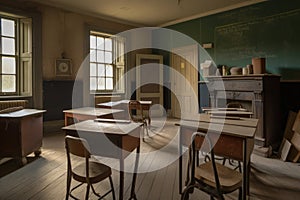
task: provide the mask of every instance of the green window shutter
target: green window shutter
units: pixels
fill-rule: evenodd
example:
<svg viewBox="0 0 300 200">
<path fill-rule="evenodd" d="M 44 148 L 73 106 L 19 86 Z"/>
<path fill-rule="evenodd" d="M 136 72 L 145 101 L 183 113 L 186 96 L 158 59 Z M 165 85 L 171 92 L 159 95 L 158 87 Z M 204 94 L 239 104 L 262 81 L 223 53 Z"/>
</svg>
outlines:
<svg viewBox="0 0 300 200">
<path fill-rule="evenodd" d="M 19 61 L 20 65 L 20 95 L 25 96 L 32 96 L 32 22 L 31 18 L 23 18 L 25 19 L 20 19 L 20 53 L 20 57 Z"/>
</svg>

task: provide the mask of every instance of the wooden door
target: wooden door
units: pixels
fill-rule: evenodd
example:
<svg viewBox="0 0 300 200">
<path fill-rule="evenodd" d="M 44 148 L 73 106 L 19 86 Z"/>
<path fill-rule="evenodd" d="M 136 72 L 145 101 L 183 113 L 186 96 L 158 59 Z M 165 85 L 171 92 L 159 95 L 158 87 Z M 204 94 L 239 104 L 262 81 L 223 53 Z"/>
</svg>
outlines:
<svg viewBox="0 0 300 200">
<path fill-rule="evenodd" d="M 136 59 L 137 68 L 136 75 L 136 79 L 137 85 L 136 94 L 137 100 L 143 100 L 152 101 L 152 105 L 151 110 L 151 116 L 162 116 L 164 112 L 163 107 L 163 56 L 159 55 L 147 54 L 137 54 Z"/>
<path fill-rule="evenodd" d="M 193 45 L 174 49 L 172 50 L 171 61 L 172 72 L 171 81 L 172 94 L 171 101 L 172 116 L 177 118 L 186 119 L 193 119 L 197 116 L 199 111 L 198 104 L 198 49 L 197 45 Z"/>
</svg>

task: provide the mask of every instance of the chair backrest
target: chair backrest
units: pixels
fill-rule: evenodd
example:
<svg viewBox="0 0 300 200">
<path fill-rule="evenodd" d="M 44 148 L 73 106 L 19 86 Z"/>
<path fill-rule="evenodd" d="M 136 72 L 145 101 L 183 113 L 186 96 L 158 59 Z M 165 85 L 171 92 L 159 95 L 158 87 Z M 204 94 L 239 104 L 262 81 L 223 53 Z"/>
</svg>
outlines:
<svg viewBox="0 0 300 200">
<path fill-rule="evenodd" d="M 243 108 L 242 104 L 239 102 L 231 102 L 227 104 L 226 107 L 229 108 Z"/>
<path fill-rule="evenodd" d="M 143 109 L 141 103 L 137 100 L 130 100 L 128 104 L 128 107 L 129 115 L 131 118 L 132 120 L 133 116 L 134 113 L 132 112 L 135 112 L 136 116 L 140 110 L 140 115 L 138 116 L 143 117 Z"/>
<path fill-rule="evenodd" d="M 65 144 L 66 150 L 68 155 L 71 154 L 81 157 L 84 157 L 89 158 L 90 156 L 90 154 L 88 150 L 89 147 L 87 141 L 85 139 L 77 137 L 70 136 L 66 136 L 65 139 Z"/>
</svg>

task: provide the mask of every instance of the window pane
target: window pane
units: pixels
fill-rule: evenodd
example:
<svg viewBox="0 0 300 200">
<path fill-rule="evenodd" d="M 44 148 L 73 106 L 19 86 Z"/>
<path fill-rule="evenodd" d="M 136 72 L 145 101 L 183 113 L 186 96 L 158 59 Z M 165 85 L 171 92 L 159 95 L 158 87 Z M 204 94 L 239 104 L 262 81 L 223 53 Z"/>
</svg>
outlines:
<svg viewBox="0 0 300 200">
<path fill-rule="evenodd" d="M 96 90 L 96 78 L 92 77 L 91 79 L 90 77 L 90 90 Z"/>
<path fill-rule="evenodd" d="M 16 79 L 15 75 L 2 75 L 2 92 L 16 92 Z"/>
<path fill-rule="evenodd" d="M 112 63 L 112 52 L 105 52 L 105 63 Z"/>
<path fill-rule="evenodd" d="M 15 39 L 9 38 L 2 38 L 2 53 L 5 54 L 11 55 L 15 55 Z"/>
<path fill-rule="evenodd" d="M 98 71 L 97 76 L 105 76 L 105 69 L 104 64 L 98 64 Z"/>
<path fill-rule="evenodd" d="M 96 76 L 96 64 L 92 63 L 90 65 L 90 76 Z"/>
<path fill-rule="evenodd" d="M 111 65 L 106 65 L 106 76 L 109 77 L 113 77 L 113 66 Z"/>
<path fill-rule="evenodd" d="M 97 49 L 104 50 L 104 38 L 102 37 L 97 37 Z"/>
<path fill-rule="evenodd" d="M 90 38 L 90 48 L 95 49 L 96 49 L 96 36 L 91 35 Z"/>
<path fill-rule="evenodd" d="M 106 89 L 108 90 L 112 90 L 113 88 L 113 79 L 111 78 L 106 78 Z"/>
<path fill-rule="evenodd" d="M 15 37 L 15 21 L 6 19 L 1 19 L 1 23 L 2 33 L 3 36 Z"/>
<path fill-rule="evenodd" d="M 97 62 L 102 62 L 103 64 L 104 60 L 104 51 L 97 51 Z"/>
<path fill-rule="evenodd" d="M 98 89 L 100 90 L 104 90 L 105 88 L 105 78 L 98 78 Z"/>
<path fill-rule="evenodd" d="M 110 38 L 105 38 L 105 50 L 110 51 L 112 51 L 112 39 Z"/>
<path fill-rule="evenodd" d="M 5 74 L 16 74 L 16 65 L 15 58 L 7 57 L 2 57 L 2 73 Z"/>
<path fill-rule="evenodd" d="M 90 62 L 96 62 L 96 52 L 97 51 L 94 50 L 90 51 Z"/>
</svg>

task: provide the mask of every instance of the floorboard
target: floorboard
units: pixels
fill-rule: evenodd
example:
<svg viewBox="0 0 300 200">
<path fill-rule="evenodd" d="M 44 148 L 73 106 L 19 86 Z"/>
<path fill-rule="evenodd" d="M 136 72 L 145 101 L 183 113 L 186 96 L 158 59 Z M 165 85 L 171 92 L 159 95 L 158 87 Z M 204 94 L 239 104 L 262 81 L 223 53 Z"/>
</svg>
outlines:
<svg viewBox="0 0 300 200">
<path fill-rule="evenodd" d="M 29 199 L 33 200 L 44 199 L 64 199 L 66 191 L 66 155 L 64 147 L 64 132 L 56 132 L 54 133 L 47 133 L 44 137 L 43 142 L 42 155 L 38 158 L 29 158 L 30 162 L 25 166 L 18 168 L 12 159 L 0 165 L 1 176 L 0 181 L 0 199 Z M 172 146 L 171 140 L 176 140 L 178 129 L 174 124 L 175 120 L 168 120 L 165 124 L 163 129 L 156 128 L 154 119 L 153 124 L 150 128 L 150 138 L 147 138 L 145 142 L 141 142 L 141 152 L 146 155 L 151 154 L 150 156 L 140 158 L 140 167 L 144 172 L 138 174 L 136 185 L 136 195 L 139 200 L 179 200 L 180 196 L 178 190 L 178 172 L 179 168 L 177 159 L 172 161 L 177 154 L 177 146 Z M 125 173 L 125 178 L 124 199 L 128 199 L 130 195 L 132 177 L 132 173 Z M 102 184 L 95 184 L 96 191 L 102 193 L 111 188 L 107 180 Z M 113 168 L 113 180 L 116 193 L 118 197 L 119 175 L 119 171 Z M 73 192 L 80 200 L 84 198 L 86 187 L 81 187 Z M 195 192 L 190 199 L 208 199 L 207 195 L 201 192 Z M 126 167 L 133 170 L 135 155 L 128 159 Z M 163 167 L 158 164 L 169 160 L 170 163 Z M 95 195 L 90 192 L 90 199 L 98 199 Z M 162 151 L 158 151 L 167 146 L 169 143 L 172 148 L 167 148 Z M 112 199 L 112 195 L 110 194 L 104 199 Z M 76 181 L 72 180 L 72 186 L 76 185 Z M 186 162 L 186 155 L 182 159 Z M 185 176 L 185 166 L 183 166 L 184 171 Z M 13 167 L 17 168 L 12 171 Z"/>
</svg>

